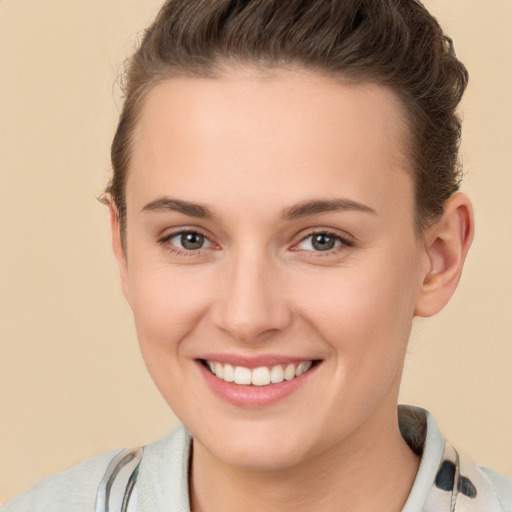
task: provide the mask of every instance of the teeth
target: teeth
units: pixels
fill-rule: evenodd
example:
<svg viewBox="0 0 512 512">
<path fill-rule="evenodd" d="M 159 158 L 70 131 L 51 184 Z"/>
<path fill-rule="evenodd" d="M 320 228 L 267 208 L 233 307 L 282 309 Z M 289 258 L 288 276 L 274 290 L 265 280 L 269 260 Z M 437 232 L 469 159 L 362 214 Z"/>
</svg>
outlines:
<svg viewBox="0 0 512 512">
<path fill-rule="evenodd" d="M 227 382 L 232 382 L 241 385 L 265 386 L 282 382 L 286 380 L 288 381 L 300 376 L 309 370 L 312 365 L 312 361 L 306 361 L 296 364 L 291 363 L 283 367 L 282 365 L 276 365 L 272 367 L 260 367 L 252 369 L 240 366 L 233 367 L 231 364 L 224 364 L 214 361 L 205 361 L 213 374 L 219 378 Z"/>
<path fill-rule="evenodd" d="M 295 376 L 295 374 L 296 368 L 294 364 L 291 364 L 287 365 L 284 371 L 284 379 L 288 381 L 294 378 Z"/>
<path fill-rule="evenodd" d="M 278 365 L 276 365 L 271 369 L 270 374 L 270 379 L 272 383 L 279 383 L 283 381 L 284 379 L 284 374 L 282 366 Z"/>
<path fill-rule="evenodd" d="M 236 384 L 245 385 L 250 385 L 251 383 L 251 370 L 248 368 L 237 366 L 234 371 L 234 381 Z"/>
<path fill-rule="evenodd" d="M 223 378 L 223 366 L 221 363 L 217 362 L 215 362 L 214 365 L 214 371 L 215 375 L 221 379 Z"/>
<path fill-rule="evenodd" d="M 303 362 L 298 365 L 295 372 L 295 376 L 299 376 L 306 372 L 311 367 L 312 363 L 313 362 L 309 361 L 307 362 Z"/>
<path fill-rule="evenodd" d="M 225 364 L 223 370 L 223 377 L 221 378 L 227 382 L 234 382 L 234 371 L 235 373 L 234 367 L 229 364 Z"/>
<path fill-rule="evenodd" d="M 251 381 L 253 385 L 258 386 L 265 386 L 270 384 L 270 372 L 268 368 L 264 367 L 260 367 L 252 370 L 252 374 Z"/>
</svg>

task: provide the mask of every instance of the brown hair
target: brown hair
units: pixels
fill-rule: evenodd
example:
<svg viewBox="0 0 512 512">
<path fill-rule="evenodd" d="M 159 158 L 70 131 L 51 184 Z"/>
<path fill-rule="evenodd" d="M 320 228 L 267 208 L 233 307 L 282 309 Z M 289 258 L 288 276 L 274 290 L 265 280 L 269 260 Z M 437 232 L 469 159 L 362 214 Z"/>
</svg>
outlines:
<svg viewBox="0 0 512 512">
<path fill-rule="evenodd" d="M 223 66 L 249 65 L 266 68 L 296 67 L 317 72 L 326 76 L 363 82 L 374 82 L 391 88 L 403 104 L 410 134 L 408 149 L 415 184 L 416 224 L 420 231 L 442 215 L 445 201 L 458 189 L 461 174 L 458 160 L 461 126 L 456 110 L 467 84 L 467 70 L 456 58 L 452 42 L 443 32 L 438 23 L 418 0 L 168 0 L 144 35 L 140 46 L 128 63 L 124 83 L 125 101 L 111 149 L 113 176 L 107 190 L 118 208 L 123 236 L 126 222 L 125 188 L 130 162 L 130 151 L 134 130 L 143 101 L 149 91 L 158 83 L 174 76 L 215 77 L 222 73 Z"/>
</svg>

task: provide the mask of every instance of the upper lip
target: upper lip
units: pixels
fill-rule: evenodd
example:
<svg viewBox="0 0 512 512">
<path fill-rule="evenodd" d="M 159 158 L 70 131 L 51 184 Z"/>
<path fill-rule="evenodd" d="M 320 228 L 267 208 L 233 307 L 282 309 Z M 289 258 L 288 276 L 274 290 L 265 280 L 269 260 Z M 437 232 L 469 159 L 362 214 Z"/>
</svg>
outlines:
<svg viewBox="0 0 512 512">
<path fill-rule="evenodd" d="M 230 364 L 233 366 L 239 366 L 248 368 L 269 367 L 277 365 L 297 364 L 302 362 L 311 361 L 317 361 L 320 359 L 306 356 L 290 356 L 274 354 L 270 354 L 254 356 L 249 356 L 224 353 L 213 353 L 211 354 L 204 354 L 197 358 L 200 360 L 204 360 L 218 362 L 222 364 Z"/>
</svg>

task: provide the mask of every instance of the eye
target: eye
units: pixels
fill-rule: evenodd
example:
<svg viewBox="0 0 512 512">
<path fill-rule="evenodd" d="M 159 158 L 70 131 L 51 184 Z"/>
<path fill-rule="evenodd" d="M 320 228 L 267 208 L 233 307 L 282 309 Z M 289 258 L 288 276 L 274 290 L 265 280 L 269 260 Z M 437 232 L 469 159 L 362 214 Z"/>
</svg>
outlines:
<svg viewBox="0 0 512 512">
<path fill-rule="evenodd" d="M 319 252 L 331 251 L 340 247 L 353 245 L 349 241 L 338 235 L 327 232 L 315 232 L 303 238 L 301 242 L 295 247 L 300 250 L 305 250 Z"/>
<path fill-rule="evenodd" d="M 209 247 L 213 245 L 205 236 L 200 233 L 193 231 L 183 231 L 167 237 L 164 241 L 168 242 L 175 247 L 182 250 L 191 251 L 195 251 Z"/>
</svg>

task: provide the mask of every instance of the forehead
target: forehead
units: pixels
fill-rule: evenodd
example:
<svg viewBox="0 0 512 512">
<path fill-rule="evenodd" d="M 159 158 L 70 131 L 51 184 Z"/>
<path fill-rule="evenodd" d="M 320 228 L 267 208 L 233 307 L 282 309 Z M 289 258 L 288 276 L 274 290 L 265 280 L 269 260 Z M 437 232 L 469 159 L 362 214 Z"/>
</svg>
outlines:
<svg viewBox="0 0 512 512">
<path fill-rule="evenodd" d="M 329 196 L 337 186 L 339 195 L 365 195 L 359 186 L 364 182 L 376 201 L 384 203 L 390 199 L 383 192 L 396 183 L 409 189 L 411 184 L 406 157 L 406 131 L 400 102 L 389 89 L 373 84 L 349 84 L 329 79 L 311 72 L 279 71 L 264 74 L 249 70 L 236 70 L 213 79 L 199 78 L 174 78 L 158 84 L 148 93 L 141 111 L 133 140 L 131 167 L 127 185 L 127 199 L 167 192 L 171 188 L 192 199 L 208 202 L 222 201 L 222 194 L 239 196 L 241 204 L 249 204 L 252 196 L 286 191 L 290 203 L 303 200 L 307 189 L 314 195 Z M 212 185 L 223 182 L 223 187 L 215 187 L 215 195 Z M 350 197 L 356 200 L 366 199 L 362 197 Z"/>
</svg>

